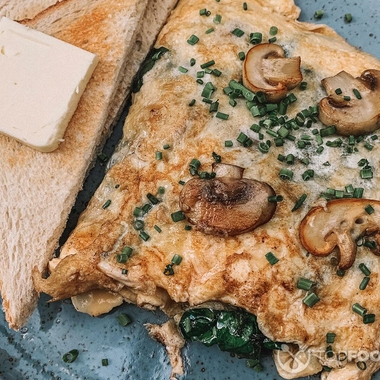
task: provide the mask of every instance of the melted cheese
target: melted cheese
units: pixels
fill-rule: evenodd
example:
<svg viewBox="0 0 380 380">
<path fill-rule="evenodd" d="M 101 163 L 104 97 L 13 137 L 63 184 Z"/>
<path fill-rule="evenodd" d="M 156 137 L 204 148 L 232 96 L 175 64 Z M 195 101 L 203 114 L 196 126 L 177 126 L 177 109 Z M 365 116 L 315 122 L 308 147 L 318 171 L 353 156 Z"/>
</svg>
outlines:
<svg viewBox="0 0 380 380">
<path fill-rule="evenodd" d="M 1 85 L 0 100 L 0 132 L 12 137 L 33 148 L 45 152 L 54 151 L 62 140 L 67 126 L 78 104 L 80 98 L 93 72 L 98 61 L 96 55 L 37 31 L 26 27 L 4 17 L 0 20 L 0 81 Z"/>
</svg>

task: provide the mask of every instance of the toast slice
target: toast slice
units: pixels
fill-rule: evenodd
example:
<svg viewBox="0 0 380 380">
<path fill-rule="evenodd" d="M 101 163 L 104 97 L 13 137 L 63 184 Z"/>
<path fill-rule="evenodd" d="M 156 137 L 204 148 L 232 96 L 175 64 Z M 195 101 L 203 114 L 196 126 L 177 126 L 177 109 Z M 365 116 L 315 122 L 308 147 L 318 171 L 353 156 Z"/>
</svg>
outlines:
<svg viewBox="0 0 380 380">
<path fill-rule="evenodd" d="M 24 325 L 35 308 L 38 296 L 34 289 L 31 274 L 34 265 L 43 270 L 52 257 L 65 226 L 69 213 L 82 186 L 85 177 L 99 150 L 109 135 L 112 126 L 118 116 L 128 94 L 133 77 L 176 1 L 120 0 L 65 0 L 47 8 L 31 19 L 21 21 L 23 24 L 82 48 L 98 55 L 99 61 L 65 133 L 64 140 L 56 151 L 49 153 L 42 153 L 29 148 L 6 136 L 0 136 L 0 150 L 2 154 L 2 164 L 0 168 L 0 198 L 3 205 L 0 221 L 0 288 L 6 318 L 11 328 L 18 329 Z M 145 18 L 149 16 L 149 23 Z"/>
</svg>

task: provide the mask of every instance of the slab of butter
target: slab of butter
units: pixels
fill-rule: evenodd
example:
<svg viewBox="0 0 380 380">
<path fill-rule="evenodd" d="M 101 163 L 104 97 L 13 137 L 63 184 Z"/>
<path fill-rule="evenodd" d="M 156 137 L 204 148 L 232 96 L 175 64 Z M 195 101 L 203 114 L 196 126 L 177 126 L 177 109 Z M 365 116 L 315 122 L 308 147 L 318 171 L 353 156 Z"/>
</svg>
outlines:
<svg viewBox="0 0 380 380">
<path fill-rule="evenodd" d="M 67 126 L 77 107 L 80 98 L 98 62 L 97 56 L 77 47 L 3 17 L 0 21 L 0 132 L 12 137 L 33 148 L 43 152 L 50 152 L 56 149 L 62 140 Z"/>
</svg>

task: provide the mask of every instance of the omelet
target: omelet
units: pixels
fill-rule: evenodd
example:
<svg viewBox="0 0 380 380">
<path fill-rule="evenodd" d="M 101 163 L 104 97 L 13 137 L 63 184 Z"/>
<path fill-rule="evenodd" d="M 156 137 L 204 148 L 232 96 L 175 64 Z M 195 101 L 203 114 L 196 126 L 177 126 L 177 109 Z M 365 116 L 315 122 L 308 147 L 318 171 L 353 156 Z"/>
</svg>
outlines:
<svg viewBox="0 0 380 380">
<path fill-rule="evenodd" d="M 158 37 L 154 50 L 145 66 L 125 122 L 122 139 L 110 161 L 106 175 L 57 258 L 51 261 L 47 279 L 36 269 L 33 275 L 37 291 L 46 293 L 56 300 L 101 290 L 113 295 L 115 306 L 123 300 L 148 309 L 160 308 L 172 318 L 187 309 L 212 302 L 216 305 L 241 308 L 256 316 L 261 331 L 270 339 L 284 344 L 283 350 L 273 352 L 280 376 L 291 378 L 318 373 L 325 379 L 369 379 L 378 368 L 380 292 L 376 291 L 380 269 L 378 246 L 380 187 L 379 164 L 380 150 L 378 126 L 380 61 L 354 48 L 327 26 L 297 22 L 300 11 L 291 0 L 253 0 L 245 2 L 230 0 L 209 2 L 181 0 Z"/>
</svg>

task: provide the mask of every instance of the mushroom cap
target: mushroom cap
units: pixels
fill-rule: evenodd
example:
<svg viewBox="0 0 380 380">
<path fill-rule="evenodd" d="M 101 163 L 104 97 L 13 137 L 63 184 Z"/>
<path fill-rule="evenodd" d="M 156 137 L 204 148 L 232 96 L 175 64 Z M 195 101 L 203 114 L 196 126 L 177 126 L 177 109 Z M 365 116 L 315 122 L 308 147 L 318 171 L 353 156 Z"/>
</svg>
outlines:
<svg viewBox="0 0 380 380">
<path fill-rule="evenodd" d="M 360 237 L 371 235 L 375 235 L 380 229 L 380 201 L 365 199 L 357 199 L 349 198 L 329 201 L 325 206 L 318 206 L 311 209 L 301 222 L 299 228 L 299 234 L 301 242 L 305 249 L 310 253 L 317 256 L 327 256 L 333 251 L 335 247 L 339 248 L 340 254 L 339 269 L 347 269 L 354 263 L 356 252 L 356 240 Z M 365 210 L 368 205 L 372 206 L 374 212 L 370 214 Z"/>
<path fill-rule="evenodd" d="M 355 78 L 348 73 L 343 71 L 334 76 L 323 79 L 322 84 L 328 95 L 319 102 L 319 118 L 322 123 L 326 125 L 335 125 L 338 133 L 346 136 L 351 135 L 355 136 L 375 131 L 380 125 L 380 70 L 367 70 L 362 73 L 360 77 Z M 354 88 L 358 90 L 362 98 L 358 100 L 353 92 Z M 339 88 L 342 90 L 342 95 L 337 95 L 334 91 Z M 351 100 L 345 100 L 343 96 L 349 96 Z"/>
<path fill-rule="evenodd" d="M 275 194 L 274 190 L 266 183 L 247 178 L 231 177 L 224 176 L 211 179 L 207 179 L 193 178 L 184 185 L 180 195 L 180 207 L 185 214 L 189 222 L 195 225 L 196 229 L 207 234 L 222 236 L 232 236 L 251 231 L 270 220 L 274 213 L 276 208 L 276 203 L 268 202 L 268 197 Z"/>
<path fill-rule="evenodd" d="M 276 44 L 268 43 L 262 43 L 254 46 L 247 52 L 243 67 L 243 85 L 255 93 L 260 91 L 264 93 L 268 102 L 277 102 L 284 98 L 289 90 L 297 86 L 302 80 L 302 75 L 300 69 L 300 57 L 285 58 L 285 53 L 282 47 Z"/>
</svg>

